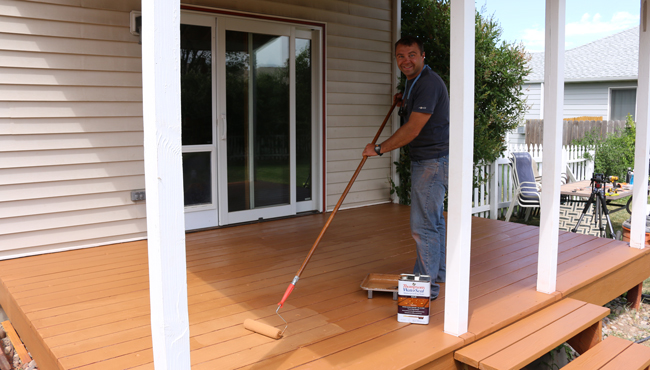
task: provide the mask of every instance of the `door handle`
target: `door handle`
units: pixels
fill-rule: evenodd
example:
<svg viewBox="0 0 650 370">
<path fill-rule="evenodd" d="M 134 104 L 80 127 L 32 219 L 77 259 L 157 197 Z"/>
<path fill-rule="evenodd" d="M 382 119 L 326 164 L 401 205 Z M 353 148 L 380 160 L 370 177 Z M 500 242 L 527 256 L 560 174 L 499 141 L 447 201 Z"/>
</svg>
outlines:
<svg viewBox="0 0 650 370">
<path fill-rule="evenodd" d="M 226 115 L 227 114 L 223 113 L 221 115 L 222 124 L 221 131 L 221 140 L 226 140 L 227 134 L 227 122 Z"/>
</svg>

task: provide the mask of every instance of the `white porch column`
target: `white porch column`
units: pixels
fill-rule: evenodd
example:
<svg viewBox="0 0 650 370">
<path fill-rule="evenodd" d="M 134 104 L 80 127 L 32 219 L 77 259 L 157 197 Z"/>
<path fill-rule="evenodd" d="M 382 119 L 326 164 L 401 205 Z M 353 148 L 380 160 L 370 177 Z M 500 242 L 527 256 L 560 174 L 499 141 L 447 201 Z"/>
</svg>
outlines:
<svg viewBox="0 0 650 370">
<path fill-rule="evenodd" d="M 635 157 L 634 172 L 635 178 L 633 192 L 633 213 L 631 217 L 630 246 L 639 249 L 643 249 L 645 245 L 645 239 L 647 191 L 647 187 L 650 141 L 648 128 L 650 113 L 650 96 L 649 92 L 650 78 L 650 28 L 647 24 L 650 20 L 648 12 L 648 0 L 641 0 L 639 40 L 639 51 L 638 74 L 636 129 Z"/>
<path fill-rule="evenodd" d="M 561 153 L 564 86 L 565 13 L 565 0 L 546 0 L 545 49 L 544 129 L 543 138 L 544 156 L 542 168 L 542 191 L 538 263 L 537 290 L 544 293 L 553 293 L 556 289 L 559 221 L 560 183 L 562 159 Z"/>
<path fill-rule="evenodd" d="M 490 178 L 489 183 L 489 194 L 490 218 L 494 220 L 498 219 L 499 207 L 499 176 L 500 172 L 499 170 L 498 159 L 491 164 L 489 174 Z"/>
<path fill-rule="evenodd" d="M 401 0 L 393 0 L 393 12 L 392 16 L 393 26 L 392 30 L 393 34 L 391 47 L 392 61 L 392 72 L 391 76 L 392 80 L 391 87 L 392 88 L 390 102 L 392 105 L 393 94 L 397 93 L 397 88 L 401 72 L 398 67 L 394 55 L 394 45 L 401 37 Z M 397 167 L 394 163 L 399 161 L 401 149 L 397 149 L 390 152 L 391 160 L 391 179 L 396 184 L 400 184 L 400 177 L 397 171 Z M 400 116 L 394 112 L 391 119 L 391 134 L 395 133 L 400 127 Z M 390 196 L 394 204 L 395 203 L 399 203 L 400 199 L 396 192 Z"/>
<path fill-rule="evenodd" d="M 475 7 L 474 0 L 453 0 L 451 4 L 450 57 L 451 61 L 450 76 L 450 142 L 449 167 L 449 179 L 447 225 L 447 271 L 445 295 L 444 331 L 449 334 L 460 336 L 468 331 L 468 314 L 471 238 L 471 223 L 473 163 L 474 103 L 475 37 Z"/>
<path fill-rule="evenodd" d="M 150 288 L 151 322 L 155 369 L 160 370 L 190 369 L 189 330 L 187 293 L 182 170 L 180 76 L 180 0 L 142 0 L 142 56 L 145 178 L 147 201 L 148 255 Z"/>
</svg>

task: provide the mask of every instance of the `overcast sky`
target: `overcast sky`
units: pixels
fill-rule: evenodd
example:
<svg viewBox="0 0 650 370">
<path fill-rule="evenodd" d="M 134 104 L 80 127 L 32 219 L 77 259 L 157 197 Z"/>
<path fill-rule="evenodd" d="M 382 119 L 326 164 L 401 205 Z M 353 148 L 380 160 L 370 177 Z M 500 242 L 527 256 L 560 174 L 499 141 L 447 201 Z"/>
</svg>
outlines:
<svg viewBox="0 0 650 370">
<path fill-rule="evenodd" d="M 566 16 L 565 43 L 566 49 L 571 49 L 594 41 L 630 28 L 639 24 L 640 0 L 566 0 Z M 544 51 L 545 0 L 476 0 L 477 9 L 487 15 L 493 15 L 503 28 L 502 40 L 510 42 L 523 42 L 527 51 L 532 52 Z"/>
</svg>

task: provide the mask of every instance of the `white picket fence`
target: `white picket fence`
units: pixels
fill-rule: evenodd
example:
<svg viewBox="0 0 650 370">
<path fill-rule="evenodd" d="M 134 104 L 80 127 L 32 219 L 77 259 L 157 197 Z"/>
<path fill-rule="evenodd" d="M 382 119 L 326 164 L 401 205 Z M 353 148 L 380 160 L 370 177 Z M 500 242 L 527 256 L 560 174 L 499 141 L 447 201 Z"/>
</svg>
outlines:
<svg viewBox="0 0 650 370">
<path fill-rule="evenodd" d="M 538 175 L 542 175 L 543 150 L 541 145 L 534 145 L 529 148 L 526 144 L 517 144 L 509 146 L 503 156 L 491 164 L 478 168 L 481 175 L 490 174 L 489 182 L 474 189 L 472 214 L 479 217 L 498 219 L 506 210 L 510 204 L 515 189 L 513 184 L 509 158 L 511 152 L 529 152 L 537 164 Z M 578 181 L 590 178 L 593 174 L 594 166 L 593 159 L 584 159 L 587 150 L 591 154 L 590 158 L 594 158 L 595 153 L 593 149 L 574 145 L 563 147 L 562 154 L 562 171 L 570 181 Z"/>
</svg>

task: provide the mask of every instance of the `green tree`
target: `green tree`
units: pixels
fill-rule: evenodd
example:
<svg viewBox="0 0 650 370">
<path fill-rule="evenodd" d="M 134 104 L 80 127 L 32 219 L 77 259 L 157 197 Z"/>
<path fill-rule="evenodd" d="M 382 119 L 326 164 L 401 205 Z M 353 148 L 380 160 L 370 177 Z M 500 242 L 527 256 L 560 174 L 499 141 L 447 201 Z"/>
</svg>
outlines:
<svg viewBox="0 0 650 370">
<path fill-rule="evenodd" d="M 497 20 L 490 16 L 483 15 L 477 11 L 475 17 L 475 86 L 474 165 L 478 166 L 495 161 L 506 149 L 506 133 L 517 127 L 522 120 L 526 107 L 522 87 L 525 78 L 530 72 L 526 65 L 528 58 L 522 44 L 499 42 L 502 30 Z M 432 70 L 439 74 L 451 92 L 452 87 L 449 83 L 450 57 L 450 0 L 402 0 L 402 36 L 411 35 L 423 40 L 426 62 Z M 406 184 L 410 182 L 410 160 L 407 155 L 400 155 L 400 161 L 396 162 L 401 178 L 401 185 L 392 187 L 400 197 L 402 203 L 409 204 L 410 200 Z M 475 183 L 483 182 L 487 179 L 476 177 Z"/>
</svg>

